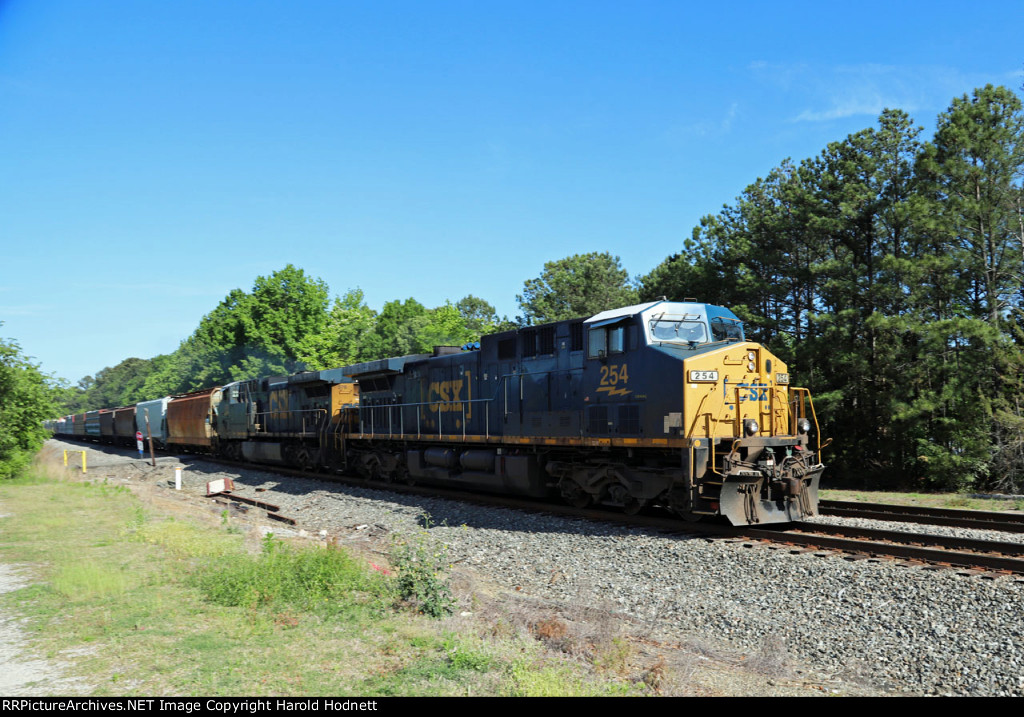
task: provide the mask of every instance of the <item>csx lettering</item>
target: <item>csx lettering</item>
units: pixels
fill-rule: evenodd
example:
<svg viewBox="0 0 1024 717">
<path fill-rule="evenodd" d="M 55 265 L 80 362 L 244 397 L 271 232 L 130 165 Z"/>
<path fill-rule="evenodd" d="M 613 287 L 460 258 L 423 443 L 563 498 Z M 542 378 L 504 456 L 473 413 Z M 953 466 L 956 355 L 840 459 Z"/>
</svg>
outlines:
<svg viewBox="0 0 1024 717">
<path fill-rule="evenodd" d="M 464 388 L 468 388 L 468 372 L 466 378 L 443 381 L 434 381 L 429 384 L 428 391 L 429 410 L 434 413 L 457 412 L 461 413 L 465 409 L 467 418 L 471 417 L 471 405 L 468 396 L 464 398 L 462 394 Z"/>
<path fill-rule="evenodd" d="M 769 401 L 769 388 L 767 384 L 749 384 L 741 383 L 735 385 L 731 388 L 725 387 L 727 399 L 739 394 L 739 402 L 758 401 Z M 725 404 L 730 405 L 728 399 Z M 737 393 L 736 388 L 740 389 Z"/>
</svg>

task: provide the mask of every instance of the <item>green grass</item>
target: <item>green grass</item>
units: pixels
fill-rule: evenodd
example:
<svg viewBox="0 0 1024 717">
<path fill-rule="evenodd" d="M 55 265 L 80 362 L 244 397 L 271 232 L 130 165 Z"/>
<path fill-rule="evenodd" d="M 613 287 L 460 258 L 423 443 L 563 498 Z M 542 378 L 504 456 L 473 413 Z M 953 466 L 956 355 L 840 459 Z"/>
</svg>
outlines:
<svg viewBox="0 0 1024 717">
<path fill-rule="evenodd" d="M 992 511 L 1024 510 L 1024 500 L 1015 500 L 973 498 L 963 493 L 907 493 L 880 491 L 852 490 L 831 490 L 819 490 L 819 499 L 826 500 L 883 503 L 900 505 Z"/>
<path fill-rule="evenodd" d="M 348 619 L 379 614 L 394 600 L 392 587 L 381 574 L 373 572 L 346 551 L 336 547 L 297 550 L 276 540 L 269 533 L 264 540 L 262 553 L 257 556 L 225 556 L 207 563 L 195 574 L 195 583 L 208 601 L 218 605 L 281 611 L 297 611 L 325 617 L 344 617 Z"/>
<path fill-rule="evenodd" d="M 25 567 L 34 573 L 33 585 L 0 596 L 0 607 L 25 616 L 31 654 L 65 662 L 67 675 L 80 678 L 90 695 L 297 695 L 356 694 L 371 695 L 560 695 L 633 693 L 634 688 L 621 675 L 599 675 L 585 665 L 553 661 L 536 640 L 520 637 L 488 637 L 489 628 L 461 622 L 459 630 L 406 609 L 396 579 L 371 568 L 359 557 L 334 546 L 297 548 L 268 536 L 261 545 L 248 545 L 233 525 L 210 525 L 148 511 L 126 488 L 34 474 L 0 483 L 0 530 L 0 561 Z M 444 553 L 413 538 L 406 559 L 428 568 L 429 587 L 444 605 L 448 587 L 438 561 Z"/>
</svg>

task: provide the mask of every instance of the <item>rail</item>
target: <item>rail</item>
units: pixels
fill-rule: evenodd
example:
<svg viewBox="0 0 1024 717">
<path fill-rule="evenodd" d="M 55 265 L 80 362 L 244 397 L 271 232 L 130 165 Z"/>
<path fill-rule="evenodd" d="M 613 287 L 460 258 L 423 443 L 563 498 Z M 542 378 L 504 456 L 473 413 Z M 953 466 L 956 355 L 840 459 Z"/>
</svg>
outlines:
<svg viewBox="0 0 1024 717">
<path fill-rule="evenodd" d="M 329 409 L 321 408 L 316 409 L 276 410 L 252 413 L 252 424 L 256 433 L 295 433 L 310 434 L 319 433 L 324 423 L 329 417 Z M 276 430 L 270 430 L 270 422 L 274 422 Z M 301 430 L 294 430 L 295 426 Z"/>
<path fill-rule="evenodd" d="M 443 436 L 443 414 L 449 414 L 453 412 L 448 406 L 458 406 L 461 413 L 460 425 L 464 439 L 467 435 L 466 430 L 467 405 L 472 418 L 472 404 L 487 404 L 495 402 L 495 398 L 467 399 L 455 401 L 432 401 L 369 405 L 359 404 L 359 421 L 360 433 L 374 438 L 381 437 L 393 438 L 397 435 L 405 437 L 405 408 L 420 409 L 425 406 L 431 407 L 429 413 L 434 414 L 436 409 L 437 437 Z M 422 438 L 424 434 L 422 417 L 426 412 L 416 409 L 416 438 Z M 490 438 L 490 411 L 484 410 L 485 422 L 484 436 Z M 382 425 L 378 426 L 376 415 L 386 413 L 386 426 Z M 397 409 L 397 434 L 395 416 Z M 432 431 L 426 435 L 434 435 Z"/>
<path fill-rule="evenodd" d="M 791 405 L 790 412 L 792 433 L 796 435 L 798 431 L 797 420 L 807 417 L 807 407 L 809 406 L 811 417 L 813 421 L 818 443 L 817 452 L 819 462 L 821 451 L 832 443 L 832 439 L 827 439 L 823 445 L 821 438 L 821 432 L 809 389 L 801 387 L 789 387 L 793 394 L 790 400 Z"/>
<path fill-rule="evenodd" d="M 444 416 L 456 412 L 461 412 L 460 428 L 465 439 L 467 432 L 466 418 L 472 419 L 473 404 L 484 404 L 484 438 L 490 438 L 490 407 L 503 399 L 501 410 L 501 420 L 506 420 L 512 411 L 510 407 L 514 399 L 518 397 L 520 415 L 526 392 L 523 376 L 551 376 L 561 372 L 557 370 L 513 373 L 500 375 L 498 384 L 490 398 L 447 400 L 434 400 L 387 404 L 368 404 L 361 401 L 358 407 L 360 433 L 374 438 L 406 436 L 405 409 L 416 409 L 416 438 L 435 435 L 434 430 L 425 433 L 423 424 L 426 411 L 421 410 L 425 406 L 429 407 L 429 412 L 436 421 L 436 435 L 440 437 L 446 435 L 443 430 Z M 583 423 L 583 410 L 579 410 L 580 428 L 582 435 Z M 581 369 L 563 369 L 562 371 L 570 373 Z M 518 386 L 510 389 L 514 379 Z M 379 420 L 377 411 L 384 416 Z M 397 421 L 394 415 L 397 408 Z"/>
</svg>

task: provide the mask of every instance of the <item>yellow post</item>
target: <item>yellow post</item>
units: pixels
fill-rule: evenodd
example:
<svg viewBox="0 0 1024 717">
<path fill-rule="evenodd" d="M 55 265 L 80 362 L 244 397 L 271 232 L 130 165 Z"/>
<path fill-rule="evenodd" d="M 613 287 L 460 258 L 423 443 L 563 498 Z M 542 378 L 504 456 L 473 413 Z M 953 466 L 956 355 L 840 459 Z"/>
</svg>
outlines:
<svg viewBox="0 0 1024 717">
<path fill-rule="evenodd" d="M 66 468 L 68 465 L 68 459 L 67 450 L 63 450 L 63 463 Z"/>
<path fill-rule="evenodd" d="M 82 471 L 84 475 L 86 472 L 86 452 L 84 449 L 82 452 Z"/>
</svg>

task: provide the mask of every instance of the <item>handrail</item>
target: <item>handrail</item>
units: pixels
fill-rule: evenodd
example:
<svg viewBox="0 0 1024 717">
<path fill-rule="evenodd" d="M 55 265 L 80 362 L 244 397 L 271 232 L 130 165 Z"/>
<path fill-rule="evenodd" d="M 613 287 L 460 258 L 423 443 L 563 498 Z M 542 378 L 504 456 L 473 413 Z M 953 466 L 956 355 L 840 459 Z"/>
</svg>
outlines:
<svg viewBox="0 0 1024 717">
<path fill-rule="evenodd" d="M 791 404 L 796 404 L 799 399 L 799 416 L 797 416 L 795 410 L 791 410 L 792 426 L 794 435 L 797 433 L 796 421 L 800 418 L 806 418 L 806 413 L 803 398 L 806 397 L 814 423 L 815 431 L 817 436 L 818 444 L 817 453 L 820 455 L 821 450 L 831 444 L 831 438 L 822 445 L 820 428 L 809 389 L 802 387 L 791 387 L 790 389 L 795 394 L 791 400 Z"/>
<path fill-rule="evenodd" d="M 267 417 L 274 421 L 285 422 L 291 421 L 294 415 L 314 413 L 314 419 L 308 423 L 310 431 L 319 430 L 321 424 L 324 419 L 329 417 L 329 409 L 321 408 L 311 409 L 275 410 L 250 413 L 255 433 L 294 433 L 295 431 L 284 430 L 270 431 L 266 428 L 268 424 Z M 301 433 L 307 433 L 307 416 L 301 415 Z"/>
<path fill-rule="evenodd" d="M 425 406 L 437 407 L 437 421 L 438 436 L 444 435 L 441 431 L 442 413 L 447 413 L 451 411 L 442 411 L 442 406 L 456 405 L 461 406 L 463 438 L 466 434 L 466 404 L 487 403 L 493 403 L 497 398 L 486 398 L 482 399 L 465 399 L 454 401 L 443 401 L 439 400 L 403 403 L 358 404 L 360 430 L 361 434 L 377 435 L 377 423 L 374 416 L 376 411 L 387 411 L 388 417 L 388 429 L 386 434 L 389 438 L 395 436 L 393 421 L 394 410 L 399 408 L 400 429 L 398 435 L 405 435 L 404 424 L 404 415 L 401 409 L 410 408 L 417 408 Z M 416 411 L 417 421 L 417 437 L 422 437 L 422 429 L 420 423 L 421 411 Z M 485 436 L 489 438 L 489 412 L 485 410 Z M 365 430 L 367 422 L 364 411 L 369 412 L 369 431 Z"/>
</svg>

